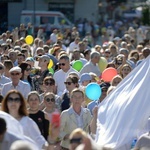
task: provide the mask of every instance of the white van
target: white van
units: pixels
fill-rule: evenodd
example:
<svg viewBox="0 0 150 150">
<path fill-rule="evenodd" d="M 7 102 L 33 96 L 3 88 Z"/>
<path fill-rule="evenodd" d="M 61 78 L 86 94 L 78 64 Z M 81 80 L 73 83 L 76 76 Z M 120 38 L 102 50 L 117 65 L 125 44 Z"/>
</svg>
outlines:
<svg viewBox="0 0 150 150">
<path fill-rule="evenodd" d="M 74 25 L 67 19 L 63 13 L 56 11 L 36 11 L 28 10 L 24 10 L 21 12 L 21 16 L 20 23 L 22 23 L 26 25 L 30 22 L 33 24 L 36 29 L 38 29 L 40 27 L 45 28 L 47 24 L 50 24 L 51 28 L 52 29 L 56 28 L 59 29 L 64 28 L 62 29 L 70 28 Z"/>
</svg>

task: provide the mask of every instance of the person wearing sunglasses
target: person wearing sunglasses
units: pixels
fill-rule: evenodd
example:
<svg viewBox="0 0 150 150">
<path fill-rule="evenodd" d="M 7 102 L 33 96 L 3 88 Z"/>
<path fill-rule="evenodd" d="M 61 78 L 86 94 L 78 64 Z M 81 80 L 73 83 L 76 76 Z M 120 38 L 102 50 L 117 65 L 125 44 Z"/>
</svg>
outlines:
<svg viewBox="0 0 150 150">
<path fill-rule="evenodd" d="M 57 91 L 57 95 L 62 96 L 63 93 L 65 89 L 66 88 L 64 83 L 66 80 L 66 78 L 70 72 L 77 72 L 75 73 L 80 74 L 70 66 L 70 61 L 69 56 L 65 55 L 61 55 L 59 58 L 59 62 L 58 64 L 60 68 L 60 70 L 58 70 L 58 71 L 54 73 L 54 77 L 56 84 Z"/>
<path fill-rule="evenodd" d="M 70 98 L 71 104 L 70 108 L 66 110 L 61 113 L 61 119 L 60 134 L 61 144 L 60 144 L 63 150 L 68 150 L 69 148 L 69 137 L 72 131 L 77 128 L 81 128 L 82 129 L 86 132 L 88 132 L 90 122 L 91 122 L 92 117 L 89 110 L 87 108 L 83 108 L 82 105 L 82 104 L 84 100 L 84 93 L 81 89 L 77 88 L 71 91 Z"/>
<path fill-rule="evenodd" d="M 11 68 L 9 71 L 11 79 L 11 82 L 7 83 L 4 84 L 2 88 L 1 94 L 3 97 L 7 95 L 6 94 L 9 92 L 7 91 L 14 89 L 20 91 L 24 98 L 27 99 L 28 94 L 31 90 L 30 86 L 29 84 L 22 81 L 20 79 L 22 76 L 21 70 L 22 71 L 20 67 L 16 66 L 16 67 Z"/>
<path fill-rule="evenodd" d="M 53 113 L 54 112 L 59 112 L 59 111 L 56 107 L 55 101 L 55 97 L 54 93 L 50 92 L 46 93 L 44 96 L 44 100 L 45 108 L 43 110 L 46 115 L 47 113 L 48 119 L 51 123 L 52 112 Z"/>
<path fill-rule="evenodd" d="M 52 76 L 52 73 L 49 72 L 48 67 L 50 61 L 50 57 L 47 55 L 41 55 L 43 56 L 38 56 L 39 60 L 38 65 L 40 67 L 34 76 L 33 81 L 33 90 L 38 91 L 39 94 L 43 93 L 43 81 L 46 76 Z"/>
<path fill-rule="evenodd" d="M 15 118 L 17 120 L 18 120 L 21 125 L 23 129 L 23 134 L 28 137 L 32 139 L 37 145 L 39 148 L 40 149 L 47 147 L 47 143 L 43 136 L 41 134 L 39 129 L 37 125 L 32 119 L 28 117 L 27 106 L 26 107 L 26 102 L 23 96 L 19 91 L 15 90 L 10 90 L 4 98 L 2 102 L 2 111 L 3 111 L 9 114 Z"/>
<path fill-rule="evenodd" d="M 66 92 L 63 94 L 62 99 L 61 107 L 61 111 L 63 111 L 69 108 L 71 104 L 70 99 L 70 95 L 73 89 L 77 88 L 78 86 L 79 88 L 78 79 L 77 77 L 72 75 L 73 76 L 69 75 L 64 83 L 66 87 Z"/>
<path fill-rule="evenodd" d="M 84 137 L 87 137 L 87 133 L 83 130 L 80 128 L 76 128 L 78 129 L 73 130 L 69 137 L 69 141 L 70 145 L 69 143 L 69 149 L 71 150 L 75 150 L 83 141 Z"/>
<path fill-rule="evenodd" d="M 31 88 L 31 91 L 33 86 L 32 78 L 30 76 L 31 69 L 31 65 L 26 62 L 22 62 L 19 66 L 20 67 L 22 71 L 21 70 L 22 74 L 22 77 L 20 79 L 25 82 L 29 84 Z"/>
<path fill-rule="evenodd" d="M 40 109 L 43 110 L 45 108 L 44 99 L 44 95 L 49 92 L 55 93 L 55 89 L 56 91 L 55 86 L 55 80 L 52 78 L 54 77 L 48 76 L 44 78 L 43 85 L 43 89 L 45 91 L 41 94 L 40 95 L 40 101 L 41 101 L 40 105 Z M 55 96 L 55 100 L 56 108 L 58 108 L 60 110 L 62 100 L 56 93 Z"/>
<path fill-rule="evenodd" d="M 28 107 L 29 116 L 32 120 L 33 119 L 38 126 L 42 135 L 43 135 L 46 140 L 47 140 L 48 136 L 49 124 L 49 120 L 48 122 L 47 117 L 45 113 L 39 109 L 40 101 L 40 97 L 37 91 L 32 91 L 28 94 L 28 98 L 27 100 L 29 108 Z"/>
</svg>

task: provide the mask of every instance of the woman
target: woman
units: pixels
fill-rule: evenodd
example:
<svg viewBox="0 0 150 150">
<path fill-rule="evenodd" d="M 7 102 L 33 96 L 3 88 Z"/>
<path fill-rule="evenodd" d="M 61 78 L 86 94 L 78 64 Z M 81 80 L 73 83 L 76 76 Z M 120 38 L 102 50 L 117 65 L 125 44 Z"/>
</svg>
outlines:
<svg viewBox="0 0 150 150">
<path fill-rule="evenodd" d="M 111 86 L 116 86 L 122 81 L 122 77 L 120 75 L 116 75 L 116 77 L 115 75 L 111 81 Z"/>
<path fill-rule="evenodd" d="M 40 94 L 40 100 L 42 103 L 40 105 L 40 109 L 43 110 L 45 106 L 44 103 L 44 95 L 49 92 L 55 93 L 55 80 L 52 78 L 54 77 L 48 76 L 44 78 L 43 85 L 44 93 Z M 62 100 L 61 99 L 58 95 L 55 94 L 55 100 L 56 108 L 58 108 L 60 110 Z"/>
<path fill-rule="evenodd" d="M 132 70 L 131 66 L 129 64 L 125 64 L 121 67 L 120 72 L 120 74 L 123 79 L 129 74 Z"/>
<path fill-rule="evenodd" d="M 2 102 L 2 111 L 3 111 L 9 114 L 19 121 L 23 128 L 23 131 L 24 135 L 32 139 L 37 145 L 40 149 L 45 148 L 46 145 L 47 147 L 47 143 L 43 136 L 41 134 L 38 127 L 34 121 L 27 116 L 28 115 L 26 107 L 26 103 L 25 100 L 20 92 L 16 90 L 10 90 L 4 98 Z"/>
<path fill-rule="evenodd" d="M 44 112 L 40 110 L 39 111 L 40 98 L 38 92 L 34 91 L 33 91 L 29 93 L 28 96 L 27 100 L 29 107 L 28 111 L 29 113 L 29 117 L 33 119 L 35 121 L 39 128 L 41 132 L 41 133 L 45 138 L 47 141 L 49 126 L 49 122 L 46 118 L 46 116 Z"/>
<path fill-rule="evenodd" d="M 78 82 L 78 78 L 74 76 L 69 76 L 66 78 L 66 82 L 63 83 L 66 85 L 66 89 L 67 91 L 63 94 L 62 98 L 61 111 L 68 109 L 70 106 L 70 94 L 72 90 L 78 87 L 79 87 Z"/>
<path fill-rule="evenodd" d="M 55 101 L 55 97 L 54 93 L 50 92 L 47 92 L 44 96 L 44 100 L 45 108 L 43 110 L 46 115 L 47 113 L 48 119 L 51 123 L 51 121 L 52 113 L 55 112 L 59 112 L 59 111 L 56 107 Z"/>
<path fill-rule="evenodd" d="M 31 90 L 32 88 L 32 78 L 30 76 L 31 69 L 31 65 L 26 62 L 22 62 L 19 66 L 20 67 L 22 71 L 22 75 L 21 80 L 27 83 L 31 86 Z"/>
</svg>

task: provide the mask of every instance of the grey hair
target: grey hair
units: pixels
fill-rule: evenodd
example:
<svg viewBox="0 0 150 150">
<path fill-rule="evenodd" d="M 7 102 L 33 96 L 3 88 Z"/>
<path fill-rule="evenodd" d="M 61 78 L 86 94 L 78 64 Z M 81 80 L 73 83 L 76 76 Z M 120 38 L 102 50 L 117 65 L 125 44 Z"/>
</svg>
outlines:
<svg viewBox="0 0 150 150">
<path fill-rule="evenodd" d="M 59 58 L 59 60 L 64 59 L 64 60 L 69 61 L 69 56 L 67 55 L 61 55 Z"/>
<path fill-rule="evenodd" d="M 92 60 L 95 56 L 99 56 L 100 58 L 100 53 L 96 51 L 92 52 L 91 51 L 90 57 Z"/>
</svg>

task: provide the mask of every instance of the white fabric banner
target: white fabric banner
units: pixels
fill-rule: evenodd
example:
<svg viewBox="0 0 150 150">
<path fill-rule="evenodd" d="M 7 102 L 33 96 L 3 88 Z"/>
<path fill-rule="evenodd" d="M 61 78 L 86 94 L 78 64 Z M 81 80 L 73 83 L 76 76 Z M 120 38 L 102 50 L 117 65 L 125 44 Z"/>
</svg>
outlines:
<svg viewBox="0 0 150 150">
<path fill-rule="evenodd" d="M 136 137 L 138 137 L 143 133 L 148 131 L 148 118 L 150 115 L 150 56 L 145 60 L 130 73 L 117 87 L 117 88 L 108 95 L 100 105 L 99 107 L 97 123 L 97 129 L 96 140 L 97 144 L 104 145 L 113 149 L 129 150 L 133 139 Z"/>
</svg>

